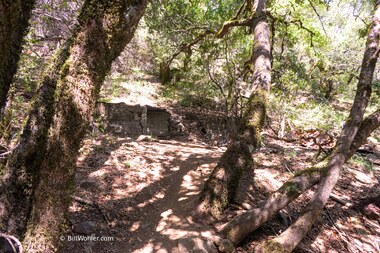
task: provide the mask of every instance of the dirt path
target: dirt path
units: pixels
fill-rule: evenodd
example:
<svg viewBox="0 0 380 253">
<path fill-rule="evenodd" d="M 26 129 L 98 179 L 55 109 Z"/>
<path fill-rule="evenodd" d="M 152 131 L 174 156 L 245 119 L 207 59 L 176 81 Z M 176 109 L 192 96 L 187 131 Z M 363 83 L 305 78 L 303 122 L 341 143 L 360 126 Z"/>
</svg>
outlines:
<svg viewBox="0 0 380 253">
<path fill-rule="evenodd" d="M 74 203 L 70 209 L 70 220 L 75 228 L 82 222 L 94 221 L 95 225 L 93 233 L 97 236 L 109 236 L 114 238 L 114 242 L 82 242 L 66 241 L 70 238 L 66 236 L 65 245 L 63 252 L 174 252 L 176 245 L 176 239 L 185 235 L 199 235 L 200 231 L 192 223 L 190 212 L 203 183 L 218 159 L 222 153 L 223 149 L 213 148 L 201 144 L 187 143 L 171 140 L 167 141 L 135 142 L 128 139 L 105 136 L 86 140 L 81 157 L 78 162 L 77 187 L 76 196 L 92 201 L 96 201 L 109 220 L 109 224 L 99 211 L 92 207 Z"/>
<path fill-rule="evenodd" d="M 75 253 L 136 252 L 176 252 L 177 239 L 187 235 L 199 235 L 207 232 L 192 223 L 191 213 L 203 183 L 221 155 L 224 149 L 211 147 L 200 143 L 165 140 L 136 142 L 130 139 L 104 135 L 100 136 L 90 136 L 85 140 L 78 163 L 78 172 L 76 176 L 76 191 L 75 195 L 97 203 L 100 208 L 73 202 L 69 216 L 71 227 L 69 234 L 64 235 L 62 253 L 71 252 Z M 376 165 L 370 170 L 363 165 L 350 162 L 345 168 L 344 172 L 333 194 L 352 203 L 345 206 L 338 202 L 330 200 L 324 213 L 295 252 L 380 252 L 380 223 L 363 215 L 363 211 L 369 200 L 379 194 L 380 169 Z M 254 189 L 244 189 L 243 193 L 250 192 L 253 201 L 248 204 L 254 205 L 274 191 L 288 178 L 292 175 L 291 171 L 303 169 L 309 164 L 315 153 L 313 149 L 292 144 L 278 143 L 272 140 L 254 154 L 256 163 L 254 179 L 255 185 Z M 281 215 L 275 217 L 256 232 L 249 236 L 245 242 L 236 252 L 251 252 L 255 245 L 269 236 L 274 236 L 282 231 L 297 217 L 298 213 L 311 196 L 309 192 L 282 211 Z M 72 236 L 83 234 L 84 229 L 86 234 L 101 237 L 110 237 L 113 241 L 80 241 Z M 226 213 L 230 218 L 242 210 L 232 208 Z M 378 163 L 378 156 L 373 162 Z"/>
</svg>

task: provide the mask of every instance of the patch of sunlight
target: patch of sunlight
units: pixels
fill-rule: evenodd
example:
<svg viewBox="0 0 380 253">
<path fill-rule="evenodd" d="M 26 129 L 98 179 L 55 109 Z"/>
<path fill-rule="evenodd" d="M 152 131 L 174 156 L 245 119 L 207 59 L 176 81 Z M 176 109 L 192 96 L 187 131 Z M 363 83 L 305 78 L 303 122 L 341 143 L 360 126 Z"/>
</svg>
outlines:
<svg viewBox="0 0 380 253">
<path fill-rule="evenodd" d="M 360 171 L 353 170 L 351 171 L 355 174 L 355 178 L 361 182 L 370 184 L 371 183 L 375 180 L 374 179 L 371 175 L 373 174 L 371 173 L 366 174 Z"/>
<path fill-rule="evenodd" d="M 201 192 L 199 191 L 192 191 L 194 192 L 189 192 L 184 195 L 188 196 L 192 196 L 197 195 Z"/>
<path fill-rule="evenodd" d="M 115 194 L 119 196 L 125 196 L 126 192 L 125 189 L 115 189 L 114 191 L 114 195 Z"/>
<path fill-rule="evenodd" d="M 157 180 L 161 178 L 161 172 L 160 168 L 156 167 L 152 168 L 150 171 L 150 175 L 151 173 L 154 177 L 152 178 L 155 180 Z"/>
<path fill-rule="evenodd" d="M 143 248 L 133 251 L 133 253 L 151 253 L 155 252 L 154 250 L 154 246 L 153 242 L 148 242 L 147 244 L 143 246 Z"/>
<path fill-rule="evenodd" d="M 140 171 L 136 173 L 138 174 L 137 175 L 141 178 L 144 178 L 148 175 L 144 172 Z"/>
<path fill-rule="evenodd" d="M 198 236 L 199 234 L 198 232 L 190 230 L 186 230 L 186 228 L 192 228 L 189 224 L 186 219 L 183 219 L 174 214 L 172 209 L 168 209 L 168 210 L 162 213 L 161 214 L 161 218 L 162 217 L 156 229 L 156 231 L 161 233 L 162 234 L 167 236 L 172 240 L 176 240 L 182 237 L 187 236 Z"/>
<path fill-rule="evenodd" d="M 318 248 L 320 252 L 330 252 L 326 249 L 324 240 L 323 238 L 319 238 L 319 236 L 313 243 L 316 247 L 317 248 Z"/>
<path fill-rule="evenodd" d="M 104 176 L 107 172 L 107 170 L 105 169 L 101 169 L 99 170 L 98 170 L 89 174 L 90 177 L 100 177 Z"/>
<path fill-rule="evenodd" d="M 154 247 L 155 253 L 168 253 L 168 250 L 163 247 L 162 243 L 159 243 Z"/>
<path fill-rule="evenodd" d="M 185 193 L 186 196 L 189 196 L 198 194 L 200 190 L 199 187 L 201 179 L 200 175 L 192 170 L 185 175 L 183 176 L 183 180 L 182 180 L 180 193 Z"/>
<path fill-rule="evenodd" d="M 132 232 L 134 232 L 138 230 L 140 226 L 140 222 L 134 222 L 131 227 L 129 231 Z"/>
<path fill-rule="evenodd" d="M 255 181 L 257 181 L 259 185 L 261 185 L 267 189 L 271 191 L 274 191 L 281 187 L 282 183 L 275 179 L 278 177 L 278 173 L 267 169 L 256 169 L 255 172 Z"/>
<path fill-rule="evenodd" d="M 163 191 L 156 193 L 154 197 L 157 199 L 163 199 L 165 195 Z"/>
<path fill-rule="evenodd" d="M 122 97 L 118 98 L 107 98 L 107 101 L 105 102 L 110 103 L 126 103 L 127 101 L 127 99 Z"/>
<path fill-rule="evenodd" d="M 174 166 L 176 167 L 173 167 L 169 170 L 174 171 L 179 171 L 180 169 L 180 167 L 178 166 Z"/>
<path fill-rule="evenodd" d="M 157 202 L 159 199 L 163 199 L 165 196 L 164 192 L 162 191 L 158 192 L 152 197 L 152 198 L 141 203 L 137 205 L 140 208 L 142 208 L 148 205 L 149 204 Z"/>
</svg>

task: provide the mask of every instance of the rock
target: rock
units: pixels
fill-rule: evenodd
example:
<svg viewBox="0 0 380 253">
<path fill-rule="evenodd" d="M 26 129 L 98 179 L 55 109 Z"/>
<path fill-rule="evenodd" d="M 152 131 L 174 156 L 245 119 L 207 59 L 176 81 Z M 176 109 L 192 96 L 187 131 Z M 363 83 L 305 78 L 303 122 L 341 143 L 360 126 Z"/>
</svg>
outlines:
<svg viewBox="0 0 380 253">
<path fill-rule="evenodd" d="M 72 231 L 78 234 L 89 235 L 93 234 L 96 230 L 96 225 L 94 222 L 90 221 L 85 221 L 74 225 Z"/>
<path fill-rule="evenodd" d="M 138 142 L 146 141 L 147 142 L 152 141 L 154 140 L 152 136 L 146 135 L 141 135 L 135 140 Z"/>
</svg>

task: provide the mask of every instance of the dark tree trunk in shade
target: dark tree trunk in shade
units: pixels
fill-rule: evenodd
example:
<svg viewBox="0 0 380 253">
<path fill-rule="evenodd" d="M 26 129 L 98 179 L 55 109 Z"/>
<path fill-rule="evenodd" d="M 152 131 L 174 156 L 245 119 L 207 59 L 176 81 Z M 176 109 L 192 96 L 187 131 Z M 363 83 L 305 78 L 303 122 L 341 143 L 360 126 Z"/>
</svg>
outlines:
<svg viewBox="0 0 380 253">
<path fill-rule="evenodd" d="M 136 1 L 116 0 L 103 1 L 95 0 L 86 0 L 78 18 L 78 26 L 73 35 L 66 43 L 47 72 L 42 82 L 19 143 L 6 167 L 6 177 L 3 181 L 8 193 L 0 196 L 6 200 L 0 208 L 0 225 L 20 236 L 24 236 L 24 246 L 28 252 L 55 252 L 58 245 L 58 237 L 62 234 L 67 210 L 71 202 L 71 195 L 73 188 L 73 179 L 79 147 L 88 126 L 99 91 L 106 75 L 109 71 L 113 60 L 121 53 L 125 46 L 132 38 L 147 5 L 147 0 Z M 14 199 L 21 197 L 26 204 L 21 207 L 15 207 Z M 15 176 L 22 173 L 23 177 Z M 49 102 L 43 105 L 42 101 Z"/>
<path fill-rule="evenodd" d="M 0 0 L 0 118 L 2 117 L 6 103 L 9 90 L 15 74 L 17 70 L 18 63 L 22 49 L 23 39 L 27 32 L 29 25 L 29 19 L 31 16 L 31 12 L 35 2 L 34 0 Z"/>
</svg>

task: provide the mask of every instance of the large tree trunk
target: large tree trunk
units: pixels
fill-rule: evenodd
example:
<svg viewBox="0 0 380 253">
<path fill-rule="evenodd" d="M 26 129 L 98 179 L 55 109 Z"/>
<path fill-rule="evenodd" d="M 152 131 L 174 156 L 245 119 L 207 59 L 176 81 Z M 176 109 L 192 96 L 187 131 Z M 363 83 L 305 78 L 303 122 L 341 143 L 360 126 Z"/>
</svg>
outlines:
<svg viewBox="0 0 380 253">
<path fill-rule="evenodd" d="M 222 213 L 233 199 L 241 176 L 247 170 L 252 169 L 253 163 L 252 155 L 250 153 L 250 149 L 256 149 L 260 144 L 261 139 L 260 136 L 266 115 L 267 99 L 270 86 L 271 76 L 271 61 L 270 30 L 265 13 L 265 6 L 266 0 L 258 0 L 258 2 L 253 26 L 254 30 L 254 43 L 253 54 L 254 68 L 252 89 L 250 97 L 245 110 L 238 134 L 232 144 L 228 146 L 226 151 L 206 182 L 200 196 L 200 202 L 198 210 L 202 214 L 206 213 L 211 215 L 214 219 L 219 219 Z"/>
<path fill-rule="evenodd" d="M 41 139 L 45 139 L 45 153 L 35 160 L 33 166 L 29 167 L 26 160 L 18 167 L 26 167 L 25 171 L 29 172 L 28 176 L 33 182 L 27 193 L 19 191 L 23 197 L 31 201 L 31 210 L 25 213 L 28 223 L 27 230 L 24 241 L 27 251 L 34 252 L 55 252 L 59 235 L 63 233 L 62 229 L 68 207 L 71 201 L 70 197 L 73 189 L 73 178 L 75 170 L 75 163 L 82 138 L 86 131 L 102 83 L 111 66 L 112 61 L 118 56 L 131 39 L 147 5 L 147 0 L 136 1 L 116 0 L 105 1 L 93 0 L 86 0 L 78 18 L 79 27 L 68 43 L 67 55 L 63 59 L 63 63 L 54 68 L 53 75 L 58 73 L 58 79 L 53 79 L 51 84 L 43 87 L 54 90 L 55 83 L 58 84 L 55 101 L 51 93 L 41 91 L 41 94 L 49 94 L 46 98 L 40 97 L 36 101 L 47 99 L 56 107 L 48 138 L 46 140 L 46 132 L 40 132 Z M 51 119 L 51 114 L 45 115 L 40 118 L 30 114 L 31 124 L 41 126 L 42 121 Z M 33 149 L 38 148 L 39 144 L 32 140 L 28 142 L 26 133 L 24 144 L 30 143 Z M 25 146 L 20 142 L 18 149 L 22 153 Z M 50 107 L 45 109 L 53 112 Z M 24 222 L 20 227 L 26 227 Z M 16 169 L 10 166 L 9 170 Z"/>
<path fill-rule="evenodd" d="M 7 98 L 8 92 L 14 76 L 16 72 L 18 63 L 22 49 L 22 45 L 23 39 L 27 31 L 29 25 L 28 23 L 35 0 L 0 0 L 0 118 L 2 117 Z"/>
<path fill-rule="evenodd" d="M 33 188 L 38 180 L 38 171 L 41 160 L 44 156 L 46 148 L 46 141 L 53 118 L 55 106 L 54 96 L 61 69 L 69 55 L 69 48 L 71 47 L 73 40 L 68 40 L 54 58 L 51 64 L 46 71 L 36 95 L 18 143 L 10 156 L 4 169 L 4 174 L 1 180 L 0 191 L 0 230 L 5 231 L 21 238 L 25 231 L 28 217 L 30 212 L 31 204 L 31 199 L 33 192 Z"/>
</svg>

